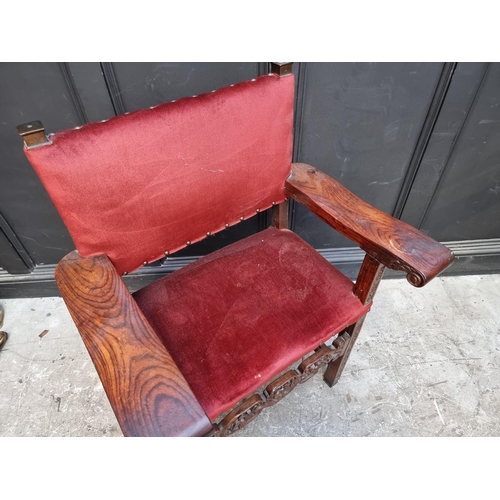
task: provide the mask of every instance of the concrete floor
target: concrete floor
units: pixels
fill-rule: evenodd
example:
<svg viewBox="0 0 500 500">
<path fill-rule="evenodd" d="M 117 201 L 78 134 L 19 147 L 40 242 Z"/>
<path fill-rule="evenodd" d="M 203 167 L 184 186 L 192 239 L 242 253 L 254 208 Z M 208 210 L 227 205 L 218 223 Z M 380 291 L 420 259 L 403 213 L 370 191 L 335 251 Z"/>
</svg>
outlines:
<svg viewBox="0 0 500 500">
<path fill-rule="evenodd" d="M 341 381 L 332 390 L 326 386 L 319 375 L 296 389 L 276 406 L 267 409 L 238 436 L 500 436 L 500 275 L 474 276 L 437 278 L 423 289 L 415 289 L 404 280 L 384 280 Z M 4 330 L 11 335 L 0 355 L 0 436 L 120 436 L 121 432 L 90 359 L 62 300 L 58 298 L 0 300 L 5 310 Z"/>
</svg>

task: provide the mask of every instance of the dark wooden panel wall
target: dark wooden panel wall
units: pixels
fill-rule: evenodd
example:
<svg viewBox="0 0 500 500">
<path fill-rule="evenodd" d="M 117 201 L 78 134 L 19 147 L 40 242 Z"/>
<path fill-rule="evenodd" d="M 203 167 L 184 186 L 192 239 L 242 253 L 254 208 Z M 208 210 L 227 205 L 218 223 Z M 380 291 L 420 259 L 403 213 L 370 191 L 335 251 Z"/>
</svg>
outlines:
<svg viewBox="0 0 500 500">
<path fill-rule="evenodd" d="M 480 88 L 469 108 L 450 156 L 434 194 L 421 222 L 422 229 L 444 241 L 487 239 L 500 237 L 500 64 L 488 65 L 480 84 Z"/>
<path fill-rule="evenodd" d="M 296 92 L 294 160 L 313 164 L 377 207 L 418 227 L 440 241 L 450 242 L 460 258 L 450 272 L 500 272 L 500 63 L 295 63 Z M 44 189 L 22 152 L 22 142 L 15 132 L 15 125 L 37 119 L 42 120 L 48 133 L 186 96 L 202 93 L 268 72 L 268 63 L 18 63 L 0 64 L 0 232 L 0 293 L 0 297 L 57 294 L 52 277 L 55 264 L 74 247 L 70 237 Z M 362 252 L 300 206 L 292 206 L 291 216 L 293 229 L 342 269 L 351 274 L 361 261 Z M 175 259 L 143 269 L 138 275 L 129 277 L 129 284 L 135 288 L 204 254 L 266 227 L 269 216 L 262 214 L 256 217 L 178 253 Z"/>
<path fill-rule="evenodd" d="M 360 197 L 382 210 L 392 214 L 438 82 L 443 65 L 436 63 L 425 64 L 419 63 L 388 64 L 360 63 L 344 64 L 306 63 L 303 73 L 303 99 L 301 119 L 297 125 L 299 138 L 294 151 L 298 161 L 315 165 L 339 181 Z M 316 248 L 329 248 L 352 245 L 325 224 L 312 216 L 304 207 L 298 206 L 295 211 L 294 225 L 298 233 Z"/>
<path fill-rule="evenodd" d="M 27 251 L 35 264 L 54 264 L 73 248 L 73 244 L 66 229 L 34 171 L 24 156 L 21 143 L 16 139 L 15 125 L 42 118 L 49 131 L 78 126 L 80 122 L 77 111 L 71 97 L 61 66 L 56 63 L 1 63 L 0 68 L 0 106 L 1 114 L 0 141 L 0 213 L 17 237 L 18 241 Z M 0 250 L 0 268 L 4 265 L 2 258 L 4 246 Z"/>
</svg>

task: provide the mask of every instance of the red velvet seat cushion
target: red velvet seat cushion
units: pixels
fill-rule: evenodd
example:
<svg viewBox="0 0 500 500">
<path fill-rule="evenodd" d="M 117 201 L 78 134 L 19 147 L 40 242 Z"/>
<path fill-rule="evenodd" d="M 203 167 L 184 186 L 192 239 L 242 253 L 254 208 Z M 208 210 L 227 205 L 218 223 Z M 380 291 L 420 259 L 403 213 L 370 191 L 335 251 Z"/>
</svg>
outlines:
<svg viewBox="0 0 500 500">
<path fill-rule="evenodd" d="M 137 303 L 173 357 L 209 418 L 214 419 L 324 341 L 361 317 L 367 310 L 352 293 L 353 284 L 318 253 L 291 231 L 270 228 L 217 251 L 146 287 L 134 294 Z"/>
</svg>

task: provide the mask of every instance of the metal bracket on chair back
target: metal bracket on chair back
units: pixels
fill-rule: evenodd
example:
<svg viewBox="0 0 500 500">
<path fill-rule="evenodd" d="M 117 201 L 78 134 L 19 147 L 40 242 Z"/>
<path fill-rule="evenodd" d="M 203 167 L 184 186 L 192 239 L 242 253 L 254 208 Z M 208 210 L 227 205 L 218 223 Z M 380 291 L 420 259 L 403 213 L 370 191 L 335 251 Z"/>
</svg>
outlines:
<svg viewBox="0 0 500 500">
<path fill-rule="evenodd" d="M 280 76 L 284 76 L 288 75 L 292 73 L 292 67 L 293 63 L 291 62 L 271 62 L 271 73 L 274 73 Z"/>
<path fill-rule="evenodd" d="M 51 144 L 45 133 L 44 127 L 41 121 L 33 121 L 17 126 L 16 128 L 19 135 L 23 138 L 26 149 L 28 150 L 32 149 L 49 144 Z"/>
</svg>

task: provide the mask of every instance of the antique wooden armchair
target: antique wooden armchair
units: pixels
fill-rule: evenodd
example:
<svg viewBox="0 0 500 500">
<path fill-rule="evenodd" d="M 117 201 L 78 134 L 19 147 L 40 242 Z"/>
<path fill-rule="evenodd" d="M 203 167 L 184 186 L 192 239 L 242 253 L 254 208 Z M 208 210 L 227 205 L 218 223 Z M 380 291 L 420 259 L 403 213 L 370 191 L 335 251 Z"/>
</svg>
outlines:
<svg viewBox="0 0 500 500">
<path fill-rule="evenodd" d="M 334 180 L 310 165 L 291 163 L 294 84 L 291 63 L 273 63 L 271 74 L 202 95 L 190 97 L 46 136 L 41 122 L 33 122 L 17 127 L 25 142 L 25 153 L 41 179 L 78 247 L 59 262 L 55 277 L 61 293 L 90 354 L 125 436 L 177 436 L 226 435 L 233 433 L 325 366 L 324 380 L 331 386 L 339 379 L 386 267 L 405 272 L 411 285 L 421 287 L 452 263 L 452 252 L 419 231 L 365 203 Z M 269 208 L 272 212 L 272 227 L 223 248 L 131 294 L 120 277 Z M 289 197 L 306 206 L 335 229 L 361 246 L 366 255 L 355 285 L 287 227 Z"/>
</svg>

